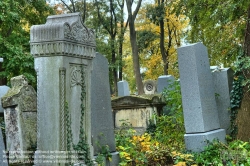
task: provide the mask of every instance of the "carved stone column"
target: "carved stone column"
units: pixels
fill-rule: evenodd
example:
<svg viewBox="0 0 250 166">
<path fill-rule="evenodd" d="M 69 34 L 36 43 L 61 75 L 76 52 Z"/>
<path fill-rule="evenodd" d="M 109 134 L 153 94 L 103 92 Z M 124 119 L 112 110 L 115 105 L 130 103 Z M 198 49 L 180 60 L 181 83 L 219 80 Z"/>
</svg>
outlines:
<svg viewBox="0 0 250 166">
<path fill-rule="evenodd" d="M 48 166 L 63 164 L 59 159 L 52 159 L 53 163 L 45 163 L 52 161 L 47 158 L 42 158 L 41 156 L 51 155 L 55 156 L 62 155 L 57 151 L 70 151 L 74 150 L 74 146 L 79 145 L 81 139 L 92 149 L 91 140 L 91 135 L 90 94 L 90 82 L 92 66 L 92 60 L 95 56 L 95 36 L 94 32 L 83 24 L 79 13 L 73 13 L 71 14 L 49 16 L 46 23 L 42 25 L 36 25 L 31 27 L 31 34 L 30 38 L 31 53 L 35 58 L 35 67 L 37 71 L 38 85 L 37 83 L 38 99 L 38 121 L 38 135 L 37 133 L 38 138 L 36 156 L 36 165 L 50 165 Z M 91 158 L 93 153 L 91 149 Z"/>
</svg>

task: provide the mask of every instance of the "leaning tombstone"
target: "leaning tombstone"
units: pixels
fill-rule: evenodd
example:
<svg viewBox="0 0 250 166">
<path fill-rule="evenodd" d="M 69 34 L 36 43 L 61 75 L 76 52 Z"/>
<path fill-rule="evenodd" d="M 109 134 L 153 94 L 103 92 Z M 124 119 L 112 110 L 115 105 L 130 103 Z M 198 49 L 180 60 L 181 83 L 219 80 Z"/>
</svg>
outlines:
<svg viewBox="0 0 250 166">
<path fill-rule="evenodd" d="M 129 96 L 130 95 L 129 86 L 127 81 L 123 80 L 124 81 L 120 81 L 117 83 L 118 91 L 118 97 Z"/>
<path fill-rule="evenodd" d="M 220 128 L 220 124 L 216 104 L 215 97 L 214 88 L 212 80 L 212 75 L 210 71 L 207 49 L 202 43 L 197 43 L 191 45 L 185 46 L 178 48 L 178 58 L 180 77 L 182 100 L 185 126 L 186 134 L 184 135 L 185 139 L 186 148 L 191 151 L 198 152 L 203 151 L 205 146 L 207 145 L 207 141 L 213 141 L 215 138 L 225 143 L 225 130 Z"/>
<path fill-rule="evenodd" d="M 7 150 L 9 154 L 9 163 L 20 163 L 24 162 L 29 163 L 31 160 L 26 156 L 31 155 L 30 151 L 35 150 L 37 138 L 36 134 L 37 130 L 36 125 L 37 120 L 36 103 L 37 105 L 36 93 L 34 89 L 31 85 L 28 85 L 28 82 L 25 76 L 21 75 L 16 77 L 11 78 L 11 87 L 5 95 L 1 99 L 2 105 L 4 109 L 5 127 L 6 138 Z"/>
<path fill-rule="evenodd" d="M 91 128 L 92 142 L 94 150 L 94 155 L 96 156 L 102 153 L 103 149 L 106 149 L 111 155 L 111 160 L 106 160 L 106 165 L 115 166 L 119 165 L 119 155 L 116 151 L 115 139 L 114 130 L 114 124 L 111 103 L 109 79 L 108 60 L 104 56 L 99 53 L 96 53 L 96 57 L 93 60 L 93 68 L 91 78 Z"/>
<path fill-rule="evenodd" d="M 221 129 L 225 129 L 227 134 L 230 134 L 230 129 L 229 131 L 230 125 L 230 115 L 231 117 L 230 110 L 230 93 L 232 89 L 233 77 L 233 70 L 229 68 L 223 68 L 215 67 L 217 68 L 210 67 L 211 70 L 212 68 L 212 76 L 213 80 L 217 106 L 220 124 Z"/>
<path fill-rule="evenodd" d="M 166 88 L 167 89 L 171 83 L 173 83 L 175 79 L 174 78 L 172 75 L 161 75 L 163 76 L 159 76 L 157 82 L 157 92 L 159 93 L 164 92 L 162 91 Z"/>
<path fill-rule="evenodd" d="M 38 104 L 37 109 L 38 113 L 37 120 L 38 127 L 37 136 L 37 150 L 35 154 L 35 165 L 47 166 L 54 166 L 72 164 L 80 164 L 91 165 L 93 157 L 93 142 L 91 142 L 91 72 L 94 67 L 91 60 L 95 57 L 96 51 L 95 35 L 93 30 L 87 28 L 83 23 L 80 13 L 72 13 L 59 15 L 49 16 L 46 23 L 42 25 L 35 25 L 31 27 L 31 37 L 30 41 L 31 49 L 31 53 L 35 58 L 35 68 L 37 72 L 37 90 Z M 50 159 L 51 153 L 55 156 L 60 156 L 60 158 L 54 159 Z M 68 154 L 63 156 L 63 153 Z"/>
<path fill-rule="evenodd" d="M 143 82 L 143 86 L 145 94 L 151 95 L 149 94 L 155 94 L 156 90 L 156 81 L 154 80 L 146 80 Z"/>
</svg>

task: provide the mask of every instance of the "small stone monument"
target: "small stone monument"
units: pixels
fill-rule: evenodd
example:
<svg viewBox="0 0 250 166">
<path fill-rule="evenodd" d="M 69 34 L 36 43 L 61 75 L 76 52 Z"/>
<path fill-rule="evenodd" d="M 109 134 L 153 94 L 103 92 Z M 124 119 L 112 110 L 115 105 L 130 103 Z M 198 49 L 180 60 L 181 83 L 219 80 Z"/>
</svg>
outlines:
<svg viewBox="0 0 250 166">
<path fill-rule="evenodd" d="M 159 93 L 163 92 L 164 88 L 168 88 L 170 84 L 174 82 L 175 79 L 174 78 L 172 75 L 161 75 L 163 76 L 158 77 L 157 84 L 157 92 Z"/>
<path fill-rule="evenodd" d="M 7 147 L 7 151 L 9 151 L 10 163 L 14 163 L 18 161 L 23 161 L 28 158 L 24 158 L 26 151 L 36 150 L 34 148 L 36 144 L 37 138 L 36 134 L 37 130 L 36 126 L 37 120 L 36 103 L 37 105 L 36 93 L 33 87 L 29 85 L 25 76 L 21 75 L 22 76 L 13 77 L 11 80 L 11 84 L 12 88 L 10 88 L 6 94 L 1 98 L 2 105 L 4 109 L 5 126 L 6 136 Z M 11 159 L 16 159 L 13 162 Z"/>
<path fill-rule="evenodd" d="M 123 81 L 119 81 L 117 84 L 118 88 L 118 95 L 119 97 L 128 96 L 130 95 L 128 82 L 124 80 Z"/>
<path fill-rule="evenodd" d="M 146 80 L 143 82 L 143 86 L 145 94 L 155 94 L 156 90 L 156 81 L 154 80 Z"/>
<path fill-rule="evenodd" d="M 227 134 L 231 133 L 230 132 L 229 130 L 230 126 L 230 93 L 232 89 L 233 77 L 233 70 L 229 68 L 219 68 L 217 67 L 216 69 L 212 70 L 212 74 L 213 80 L 217 106 L 220 124 L 221 129 L 225 129 Z"/>
<path fill-rule="evenodd" d="M 214 139 L 218 139 L 223 142 L 225 141 L 225 130 L 220 128 L 220 124 L 218 115 L 218 111 L 216 105 L 214 87 L 212 79 L 212 75 L 210 69 L 207 50 L 205 46 L 201 43 L 197 43 L 191 45 L 185 46 L 178 48 L 178 58 L 180 77 L 182 99 L 184 118 L 185 128 L 186 132 L 185 136 L 185 142 L 187 150 L 198 152 L 204 150 L 204 148 L 207 144 L 206 140 L 211 141 Z"/>
</svg>

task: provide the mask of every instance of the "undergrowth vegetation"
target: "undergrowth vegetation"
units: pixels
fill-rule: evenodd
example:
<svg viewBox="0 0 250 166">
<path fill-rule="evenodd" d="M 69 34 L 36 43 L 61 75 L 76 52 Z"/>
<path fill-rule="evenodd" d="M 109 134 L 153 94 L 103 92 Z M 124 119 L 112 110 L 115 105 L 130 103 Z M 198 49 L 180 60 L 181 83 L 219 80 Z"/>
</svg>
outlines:
<svg viewBox="0 0 250 166">
<path fill-rule="evenodd" d="M 228 136 L 227 139 L 227 144 L 215 140 L 212 142 L 207 142 L 207 145 L 202 153 L 193 153 L 185 150 L 184 141 L 184 136 L 185 132 L 184 127 L 184 122 L 182 110 L 180 86 L 178 82 L 174 82 L 170 88 L 162 93 L 162 95 L 167 102 L 165 114 L 161 116 L 153 116 L 147 131 L 143 134 L 137 134 L 136 132 L 129 123 L 124 122 L 121 128 L 116 131 L 116 141 L 117 149 L 120 153 L 121 162 L 120 163 L 121 166 L 167 166 L 171 165 L 182 166 L 190 165 L 205 166 L 250 166 L 250 143 L 238 140 L 234 140 Z"/>
</svg>

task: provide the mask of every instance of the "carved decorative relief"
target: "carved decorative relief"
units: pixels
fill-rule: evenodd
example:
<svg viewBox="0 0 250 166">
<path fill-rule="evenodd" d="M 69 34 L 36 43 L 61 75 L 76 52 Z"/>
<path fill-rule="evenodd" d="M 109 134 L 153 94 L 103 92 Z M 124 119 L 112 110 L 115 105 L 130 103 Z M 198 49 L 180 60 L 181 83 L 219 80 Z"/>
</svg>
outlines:
<svg viewBox="0 0 250 166">
<path fill-rule="evenodd" d="M 73 66 L 71 70 L 71 82 L 70 86 L 72 87 L 76 86 L 81 85 L 82 81 L 81 70 L 79 66 Z"/>
<path fill-rule="evenodd" d="M 64 25 L 64 37 L 67 39 L 74 40 L 78 42 L 95 44 L 95 38 L 93 38 L 94 36 L 94 31 L 92 30 L 90 30 L 83 25 L 81 21 L 79 21 L 77 22 L 71 26 L 71 27 L 67 24 Z"/>
</svg>

